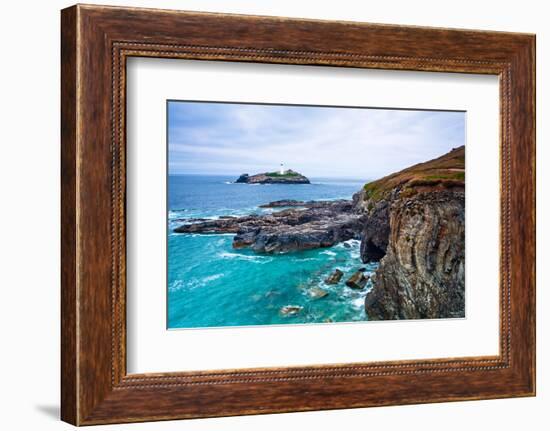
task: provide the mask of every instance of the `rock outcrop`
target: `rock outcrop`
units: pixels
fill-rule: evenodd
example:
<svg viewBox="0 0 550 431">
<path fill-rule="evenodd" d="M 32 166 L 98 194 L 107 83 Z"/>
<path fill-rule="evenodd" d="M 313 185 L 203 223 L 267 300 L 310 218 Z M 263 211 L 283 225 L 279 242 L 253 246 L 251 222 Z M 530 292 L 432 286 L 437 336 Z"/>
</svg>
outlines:
<svg viewBox="0 0 550 431">
<path fill-rule="evenodd" d="M 356 289 L 364 289 L 368 281 L 368 276 L 365 276 L 363 271 L 357 271 L 346 281 L 346 285 L 351 288 Z"/>
<path fill-rule="evenodd" d="M 259 184 L 310 184 L 310 180 L 302 174 L 289 169 L 282 173 L 278 172 L 268 172 L 254 175 L 242 174 L 234 183 Z"/>
<path fill-rule="evenodd" d="M 365 299 L 365 309 L 370 320 L 441 318 L 464 317 L 465 309 L 465 283 L 464 276 L 465 254 L 464 147 L 460 147 L 441 157 L 409 168 L 369 184 L 359 193 L 354 196 L 354 206 L 366 214 L 366 219 L 362 234 L 361 257 L 364 262 L 379 261 L 380 265 L 372 281 L 373 287 Z"/>
<path fill-rule="evenodd" d="M 212 220 L 202 222 L 182 224 L 173 230 L 178 233 L 236 233 L 233 242 L 233 248 L 240 248 L 249 247 L 257 253 L 282 253 L 324 247 L 329 247 L 337 243 L 351 239 L 359 239 L 364 223 L 364 215 L 356 213 L 352 202 L 344 200 L 336 201 L 319 201 L 309 204 L 305 208 L 287 209 L 264 215 L 253 215 Z"/>
<path fill-rule="evenodd" d="M 329 295 L 329 292 L 323 289 L 317 287 L 313 287 L 309 292 L 309 296 L 313 299 L 321 299 Z"/>
<path fill-rule="evenodd" d="M 366 220 L 363 230 L 360 252 L 363 262 L 379 261 L 386 253 L 390 231 L 389 215 L 390 201 L 383 200 L 375 203 Z"/>
<path fill-rule="evenodd" d="M 334 272 L 329 275 L 325 280 L 325 284 L 331 285 L 339 283 L 344 274 L 340 269 L 335 269 Z"/>
<path fill-rule="evenodd" d="M 283 316 L 293 316 L 299 313 L 300 313 L 303 308 L 302 306 L 294 305 L 286 305 L 288 306 L 283 306 L 280 310 L 280 314 Z"/>
<path fill-rule="evenodd" d="M 284 200 L 273 201 L 266 204 L 263 204 L 258 207 L 263 208 L 272 208 L 293 207 L 310 207 L 316 204 L 316 201 L 304 201 L 289 199 L 282 199 Z"/>
</svg>

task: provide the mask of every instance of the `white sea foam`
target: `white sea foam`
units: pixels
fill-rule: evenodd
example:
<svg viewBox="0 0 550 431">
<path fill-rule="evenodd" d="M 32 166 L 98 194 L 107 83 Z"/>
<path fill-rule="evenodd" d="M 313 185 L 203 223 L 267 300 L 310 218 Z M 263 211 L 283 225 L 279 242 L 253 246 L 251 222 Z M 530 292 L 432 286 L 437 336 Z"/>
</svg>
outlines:
<svg viewBox="0 0 550 431">
<path fill-rule="evenodd" d="M 336 253 L 332 251 L 328 250 L 324 250 L 326 251 L 323 251 L 319 254 L 322 254 L 330 256 L 336 256 Z"/>
<path fill-rule="evenodd" d="M 271 257 L 260 255 L 248 255 L 223 251 L 223 252 L 218 253 L 218 257 L 225 259 L 234 259 L 251 261 L 259 263 L 266 263 L 271 261 L 272 259 Z"/>
<path fill-rule="evenodd" d="M 168 288 L 170 292 L 175 292 L 185 287 L 183 281 L 181 280 L 175 280 L 174 282 L 170 284 Z"/>
<path fill-rule="evenodd" d="M 367 295 L 362 295 L 352 300 L 351 302 L 353 306 L 354 307 L 359 309 L 364 307 L 365 301 L 365 296 Z"/>
<path fill-rule="evenodd" d="M 204 282 L 210 282 L 218 279 L 224 276 L 223 272 L 218 274 L 216 274 L 204 277 L 202 280 Z"/>
<path fill-rule="evenodd" d="M 228 236 L 232 237 L 235 235 L 232 233 L 210 233 L 206 234 L 200 233 L 180 233 L 174 232 L 176 233 L 169 234 L 169 236 L 184 236 L 193 238 L 198 237 L 223 237 Z"/>
<path fill-rule="evenodd" d="M 210 282 L 214 281 L 223 277 L 224 275 L 223 273 L 219 273 L 199 278 L 191 278 L 184 281 L 182 280 L 176 280 L 170 284 L 168 288 L 170 292 L 176 292 L 183 289 L 192 290 L 198 288 L 204 287 Z"/>
</svg>

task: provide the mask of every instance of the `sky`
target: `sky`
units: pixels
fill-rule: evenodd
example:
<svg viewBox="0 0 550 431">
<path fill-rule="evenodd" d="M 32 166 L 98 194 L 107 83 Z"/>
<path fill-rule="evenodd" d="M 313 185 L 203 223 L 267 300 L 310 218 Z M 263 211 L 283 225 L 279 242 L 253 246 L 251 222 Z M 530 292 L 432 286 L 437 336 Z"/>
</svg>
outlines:
<svg viewBox="0 0 550 431">
<path fill-rule="evenodd" d="M 328 177 L 373 180 L 420 162 L 435 158 L 465 143 L 465 112 L 398 110 L 385 109 L 326 107 L 291 105 L 268 105 L 201 102 L 168 101 L 168 158 L 169 174 L 218 174 L 238 176 L 243 173 L 253 174 L 278 170 L 280 163 L 309 177 Z"/>
</svg>

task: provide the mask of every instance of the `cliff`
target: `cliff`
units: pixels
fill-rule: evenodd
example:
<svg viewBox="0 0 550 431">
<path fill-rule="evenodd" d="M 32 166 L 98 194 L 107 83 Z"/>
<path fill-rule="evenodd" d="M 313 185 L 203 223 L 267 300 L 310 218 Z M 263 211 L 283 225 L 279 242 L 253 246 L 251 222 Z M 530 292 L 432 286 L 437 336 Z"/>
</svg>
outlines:
<svg viewBox="0 0 550 431">
<path fill-rule="evenodd" d="M 290 169 L 283 172 L 272 172 L 262 173 L 254 175 L 242 174 L 234 183 L 260 184 L 310 184 L 309 179 L 303 175 Z"/>
<path fill-rule="evenodd" d="M 464 215 L 464 147 L 462 146 L 436 159 L 416 165 L 365 185 L 362 191 L 353 196 L 355 209 L 366 215 L 361 238 L 361 257 L 364 262 L 381 261 L 373 281 L 373 287 L 366 297 L 365 308 L 370 320 L 464 317 L 464 236 L 465 228 Z"/>
</svg>

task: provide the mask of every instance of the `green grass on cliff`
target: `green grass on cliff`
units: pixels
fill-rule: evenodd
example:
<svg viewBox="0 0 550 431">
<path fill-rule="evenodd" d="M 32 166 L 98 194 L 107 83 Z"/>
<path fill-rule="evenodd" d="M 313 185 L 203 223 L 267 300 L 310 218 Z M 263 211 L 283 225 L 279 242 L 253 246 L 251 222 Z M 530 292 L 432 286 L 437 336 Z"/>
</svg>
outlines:
<svg viewBox="0 0 550 431">
<path fill-rule="evenodd" d="M 296 177 L 300 176 L 300 174 L 295 172 L 287 172 L 284 174 L 279 173 L 281 172 L 270 172 L 265 174 L 267 176 L 272 177 L 287 178 L 292 177 Z"/>
<path fill-rule="evenodd" d="M 438 158 L 412 166 L 401 171 L 397 172 L 375 181 L 365 184 L 364 189 L 364 199 L 375 202 L 383 198 L 394 189 L 399 187 L 401 196 L 411 196 L 420 191 L 427 191 L 433 189 L 438 189 L 458 187 L 464 187 L 465 177 L 465 147 L 461 146 Z"/>
</svg>

